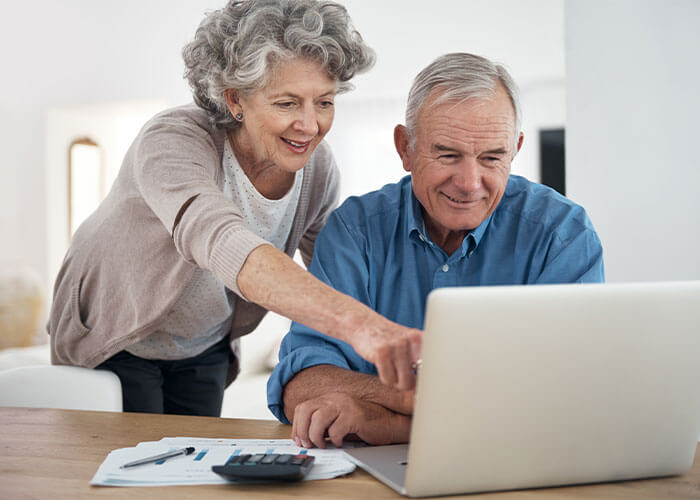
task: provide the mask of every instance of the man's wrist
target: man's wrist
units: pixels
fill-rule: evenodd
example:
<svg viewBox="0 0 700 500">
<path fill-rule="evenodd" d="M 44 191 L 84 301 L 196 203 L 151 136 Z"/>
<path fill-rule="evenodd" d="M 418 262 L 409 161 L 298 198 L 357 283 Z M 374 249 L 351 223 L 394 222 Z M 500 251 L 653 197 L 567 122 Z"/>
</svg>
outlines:
<svg viewBox="0 0 700 500">
<path fill-rule="evenodd" d="M 361 394 L 360 398 L 366 401 L 381 405 L 391 411 L 403 415 L 412 415 L 413 411 L 413 407 L 414 391 L 400 391 L 389 387 L 381 383 L 377 376 L 372 376 L 371 382 L 367 384 L 367 389 Z"/>
</svg>

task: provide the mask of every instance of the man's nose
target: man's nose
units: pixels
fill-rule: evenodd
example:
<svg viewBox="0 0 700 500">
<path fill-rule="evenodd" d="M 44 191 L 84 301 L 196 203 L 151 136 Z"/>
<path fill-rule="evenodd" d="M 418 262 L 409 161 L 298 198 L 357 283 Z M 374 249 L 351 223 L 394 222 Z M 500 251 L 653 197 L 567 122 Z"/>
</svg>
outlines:
<svg viewBox="0 0 700 500">
<path fill-rule="evenodd" d="M 481 170 L 478 161 L 474 158 L 465 158 L 457 165 L 458 169 L 453 177 L 453 181 L 458 188 L 465 192 L 477 191 L 481 186 Z"/>
<path fill-rule="evenodd" d="M 294 129 L 304 134 L 308 138 L 316 136 L 319 130 L 318 119 L 317 113 L 313 106 L 303 106 L 299 109 L 299 113 L 293 124 Z"/>
</svg>

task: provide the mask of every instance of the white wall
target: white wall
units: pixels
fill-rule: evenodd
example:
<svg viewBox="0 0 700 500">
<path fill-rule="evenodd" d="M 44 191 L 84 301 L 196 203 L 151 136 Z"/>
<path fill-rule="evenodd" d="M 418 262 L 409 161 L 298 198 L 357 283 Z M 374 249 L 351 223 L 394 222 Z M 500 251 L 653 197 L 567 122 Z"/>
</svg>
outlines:
<svg viewBox="0 0 700 500">
<path fill-rule="evenodd" d="M 124 101 L 161 100 L 173 106 L 190 100 L 189 92 L 182 78 L 181 48 L 192 36 L 205 11 L 222 6 L 225 0 L 122 0 L 115 2 L 84 0 L 36 0 L 32 2 L 7 2 L 0 17 L 0 59 L 3 65 L 3 76 L 0 80 L 0 150 L 3 154 L 0 188 L 0 263 L 22 262 L 37 270 L 49 291 L 54 278 L 55 262 L 63 257 L 50 242 L 50 235 L 59 231 L 54 221 L 60 197 L 55 192 L 66 187 L 54 180 L 59 165 L 49 150 L 48 122 L 49 110 L 104 106 Z M 356 79 L 357 90 L 339 99 L 338 120 L 329 140 L 346 160 L 338 159 L 345 179 L 344 194 L 365 192 L 404 175 L 393 149 L 391 129 L 401 119 L 407 91 L 415 74 L 438 55 L 450 51 L 471 51 L 505 63 L 524 90 L 523 103 L 541 111 L 558 99 L 551 113 L 563 124 L 564 51 L 563 46 L 563 0 L 540 0 L 534 3 L 517 0 L 443 0 L 427 3 L 420 0 L 343 0 L 364 38 L 376 49 L 378 57 L 375 68 Z M 366 132 L 367 144 L 348 144 L 342 132 L 343 123 Z M 376 110 L 373 103 L 380 101 L 394 119 L 372 122 L 362 110 Z M 528 148 L 536 144 L 536 137 L 528 137 L 521 156 L 526 159 Z M 524 125 L 537 114 L 526 109 Z M 531 172 L 532 168 L 520 168 L 517 158 L 514 171 Z"/>
<path fill-rule="evenodd" d="M 586 207 L 602 239 L 609 281 L 644 281 L 700 279 L 700 161 L 698 157 L 697 134 L 700 111 L 700 2 L 692 0 L 566 0 L 567 105 L 567 194 Z"/>
<path fill-rule="evenodd" d="M 38 271 L 49 290 L 53 279 L 48 273 L 50 258 L 48 254 L 49 215 L 56 208 L 48 205 L 52 191 L 63 187 L 49 184 L 46 158 L 47 148 L 47 117 L 49 109 L 136 99 L 161 99 L 175 104 L 189 100 L 189 92 L 182 78 L 180 49 L 192 34 L 205 10 L 220 5 L 221 1 L 207 0 L 172 2 L 161 0 L 124 0 L 117 2 L 96 2 L 88 0 L 38 0 L 31 2 L 4 2 L 0 19 L 0 58 L 3 68 L 0 83 L 0 150 L 2 154 L 0 192 L 0 263 L 25 263 Z"/>
<path fill-rule="evenodd" d="M 95 142 L 100 149 L 104 177 L 105 195 L 118 173 L 122 159 L 144 122 L 168 105 L 163 100 L 148 100 L 146 101 L 122 101 L 115 103 L 95 105 L 85 105 L 63 108 L 49 108 L 46 113 L 46 148 L 45 169 L 47 186 L 46 199 L 47 210 L 46 214 L 47 230 L 46 234 L 48 275 L 53 277 L 57 274 L 69 244 L 68 204 L 68 147 L 74 140 L 87 137 Z"/>
<path fill-rule="evenodd" d="M 418 72 L 439 55 L 449 52 L 465 51 L 482 55 L 506 65 L 519 85 L 524 86 L 550 81 L 564 81 L 564 50 L 563 1 L 557 0 L 522 1 L 518 0 L 436 0 L 429 2 L 422 0 L 340 0 L 346 6 L 363 37 L 377 52 L 377 65 L 372 71 L 358 78 L 356 96 L 405 98 L 413 78 Z"/>
<path fill-rule="evenodd" d="M 537 130 L 543 127 L 563 127 L 565 119 L 564 0 L 440 0 L 433 2 L 414 0 L 343 0 L 363 38 L 377 51 L 377 63 L 371 71 L 355 79 L 356 90 L 338 99 L 336 122 L 328 137 L 336 155 L 345 157 L 349 163 L 340 165 L 343 178 L 341 195 L 364 193 L 405 175 L 393 145 L 393 128 L 398 123 L 402 123 L 408 91 L 415 75 L 438 56 L 445 53 L 463 51 L 483 55 L 506 66 L 520 87 L 525 141 L 523 148 L 513 164 L 513 172 L 539 181 L 539 152 Z M 347 143 L 342 135 L 348 129 L 366 138 L 361 144 Z M 381 108 L 382 117 L 375 111 L 377 107 Z"/>
</svg>

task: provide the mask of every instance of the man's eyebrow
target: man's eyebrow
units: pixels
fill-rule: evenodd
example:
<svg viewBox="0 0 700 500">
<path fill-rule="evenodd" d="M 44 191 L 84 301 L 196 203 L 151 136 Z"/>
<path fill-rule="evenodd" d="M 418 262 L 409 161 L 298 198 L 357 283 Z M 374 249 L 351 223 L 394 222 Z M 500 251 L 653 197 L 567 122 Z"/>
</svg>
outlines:
<svg viewBox="0 0 700 500">
<path fill-rule="evenodd" d="M 458 152 L 458 150 L 454 148 L 446 146 L 442 144 L 434 144 L 432 147 L 433 150 L 439 152 Z"/>
<path fill-rule="evenodd" d="M 499 148 L 493 149 L 485 151 L 481 154 L 503 155 L 507 153 L 507 151 L 505 148 L 501 147 Z"/>
</svg>

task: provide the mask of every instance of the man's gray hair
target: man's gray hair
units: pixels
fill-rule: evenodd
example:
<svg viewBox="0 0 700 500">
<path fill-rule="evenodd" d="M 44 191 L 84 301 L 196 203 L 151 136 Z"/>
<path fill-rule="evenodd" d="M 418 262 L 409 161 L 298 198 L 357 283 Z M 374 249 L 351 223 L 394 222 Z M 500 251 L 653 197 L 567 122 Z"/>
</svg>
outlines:
<svg viewBox="0 0 700 500">
<path fill-rule="evenodd" d="M 412 146 L 414 141 L 418 115 L 427 98 L 435 91 L 442 92 L 431 104 L 449 101 L 459 102 L 473 98 L 489 98 L 495 94 L 498 83 L 502 84 L 511 102 L 514 112 L 515 147 L 517 150 L 521 123 L 521 112 L 518 87 L 508 72 L 503 66 L 494 63 L 485 58 L 467 53 L 450 53 L 439 57 L 417 75 L 409 92 L 406 113 L 406 125 L 410 135 Z"/>
<path fill-rule="evenodd" d="M 231 0 L 224 8 L 209 13 L 198 27 L 194 40 L 184 47 L 185 77 L 192 89 L 195 102 L 209 113 L 212 122 L 219 128 L 233 128 L 239 125 L 226 106 L 224 91 L 233 88 L 247 95 L 264 87 L 278 63 L 287 59 L 299 57 L 318 61 L 335 81 L 338 93 L 353 88 L 348 82 L 357 73 L 371 68 L 375 58 L 373 50 L 364 43 L 361 36 L 354 28 L 345 7 L 334 2 L 313 0 Z"/>
</svg>

